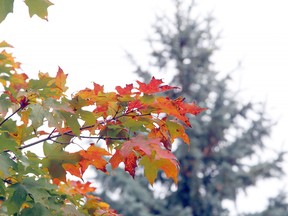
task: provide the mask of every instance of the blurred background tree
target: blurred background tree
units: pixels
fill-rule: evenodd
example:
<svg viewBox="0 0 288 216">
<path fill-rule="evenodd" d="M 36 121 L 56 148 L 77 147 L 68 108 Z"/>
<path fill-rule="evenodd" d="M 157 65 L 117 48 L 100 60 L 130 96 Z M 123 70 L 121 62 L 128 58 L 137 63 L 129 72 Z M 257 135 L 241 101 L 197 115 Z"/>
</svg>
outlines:
<svg viewBox="0 0 288 216">
<path fill-rule="evenodd" d="M 174 144 L 173 150 L 180 161 L 180 172 L 178 185 L 174 185 L 172 181 L 166 179 L 164 173 L 159 173 L 158 180 L 152 188 L 149 184 L 141 175 L 137 175 L 136 181 L 131 180 L 122 170 L 116 170 L 117 174 L 109 177 L 98 173 L 96 179 L 100 185 L 102 198 L 113 206 L 112 207 L 125 216 L 150 216 L 154 215 L 173 216 L 220 216 L 229 215 L 229 210 L 222 203 L 226 200 L 236 201 L 237 194 L 241 191 L 253 186 L 260 180 L 283 176 L 282 164 L 284 152 L 272 152 L 273 158 L 266 159 L 262 157 L 264 151 L 269 151 L 264 142 L 270 134 L 274 123 L 268 115 L 265 109 L 265 105 L 251 101 L 244 101 L 239 91 L 233 87 L 232 73 L 219 73 L 213 67 L 212 57 L 218 49 L 217 44 L 219 38 L 213 31 L 213 17 L 195 18 L 194 13 L 195 3 L 190 1 L 173 0 L 175 11 L 174 16 L 166 15 L 156 17 L 153 27 L 154 33 L 149 37 L 148 41 L 151 47 L 151 61 L 147 67 L 140 66 L 130 54 L 130 61 L 135 65 L 135 71 L 144 81 L 148 81 L 152 75 L 170 80 L 170 84 L 181 87 L 181 91 L 168 95 L 175 98 L 181 95 L 188 101 L 196 100 L 199 105 L 209 109 L 192 120 L 193 130 L 187 129 L 191 140 L 190 147 L 180 141 Z M 283 193 L 269 201 L 267 209 L 256 214 L 248 214 L 249 216 L 288 215 Z M 157 70 L 160 74 L 154 74 Z"/>
</svg>

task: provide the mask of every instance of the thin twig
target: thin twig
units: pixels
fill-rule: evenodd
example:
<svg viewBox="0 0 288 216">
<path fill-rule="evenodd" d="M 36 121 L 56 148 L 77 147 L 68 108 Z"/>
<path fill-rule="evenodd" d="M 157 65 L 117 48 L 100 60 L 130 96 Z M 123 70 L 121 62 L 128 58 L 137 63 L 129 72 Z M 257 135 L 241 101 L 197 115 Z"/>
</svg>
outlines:
<svg viewBox="0 0 288 216">
<path fill-rule="evenodd" d="M 124 137 L 112 137 L 96 136 L 85 136 L 79 135 L 81 136 L 76 136 L 80 138 L 91 139 L 99 139 L 108 140 L 106 139 L 111 140 L 127 140 L 130 138 Z M 70 133 L 69 134 L 65 134 L 65 135 L 72 136 L 74 137 L 75 135 Z"/>
<path fill-rule="evenodd" d="M 19 111 L 24 108 L 21 106 L 19 108 L 6 118 L 0 123 L 0 127 L 1 126 L 9 119 Z"/>
<path fill-rule="evenodd" d="M 47 138 L 49 138 L 50 140 L 50 138 L 55 131 L 56 129 L 55 127 L 51 132 Z"/>
</svg>

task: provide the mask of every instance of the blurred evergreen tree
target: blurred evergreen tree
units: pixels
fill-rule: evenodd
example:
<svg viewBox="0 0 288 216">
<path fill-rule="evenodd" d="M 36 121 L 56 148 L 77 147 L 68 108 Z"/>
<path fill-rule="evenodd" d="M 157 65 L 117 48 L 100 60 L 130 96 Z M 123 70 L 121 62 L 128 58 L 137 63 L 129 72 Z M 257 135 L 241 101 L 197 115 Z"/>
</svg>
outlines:
<svg viewBox="0 0 288 216">
<path fill-rule="evenodd" d="M 217 49 L 216 43 L 219 37 L 213 37 L 212 20 L 211 16 L 204 19 L 192 18 L 192 11 L 195 7 L 194 3 L 178 0 L 174 0 L 175 6 L 175 13 L 173 18 L 166 15 L 159 17 L 153 27 L 154 33 L 148 41 L 151 46 L 151 63 L 148 70 L 137 65 L 136 73 L 147 82 L 153 75 L 147 71 L 161 71 L 160 75 L 153 74 L 158 78 L 166 76 L 165 81 L 172 77 L 170 85 L 181 86 L 180 92 L 168 93 L 173 97 L 184 96 L 187 101 L 195 100 L 199 105 L 209 108 L 204 113 L 194 118 L 192 123 L 193 129 L 188 131 L 191 140 L 190 147 L 180 141 L 175 144 L 175 150 L 180 163 L 179 182 L 177 186 L 171 181 L 165 178 L 164 174 L 159 173 L 159 177 L 152 190 L 147 181 L 139 175 L 133 180 L 121 170 L 115 170 L 116 175 L 107 177 L 97 173 L 97 181 L 101 183 L 102 192 L 100 196 L 125 216 L 150 216 L 154 215 L 173 216 L 220 216 L 229 215 L 229 211 L 223 205 L 223 200 L 230 200 L 235 201 L 238 192 L 256 184 L 258 180 L 275 177 L 280 177 L 283 173 L 281 166 L 283 159 L 284 152 L 276 153 L 274 159 L 265 160 L 260 156 L 266 149 L 264 142 L 265 138 L 269 137 L 273 123 L 267 115 L 262 104 L 251 102 L 242 102 L 238 92 L 231 89 L 231 74 L 225 75 L 214 70 L 211 58 Z M 256 216 L 272 215 L 268 213 L 260 213 Z M 276 206 L 277 198 L 269 207 Z M 287 209 L 286 203 L 283 208 Z"/>
</svg>

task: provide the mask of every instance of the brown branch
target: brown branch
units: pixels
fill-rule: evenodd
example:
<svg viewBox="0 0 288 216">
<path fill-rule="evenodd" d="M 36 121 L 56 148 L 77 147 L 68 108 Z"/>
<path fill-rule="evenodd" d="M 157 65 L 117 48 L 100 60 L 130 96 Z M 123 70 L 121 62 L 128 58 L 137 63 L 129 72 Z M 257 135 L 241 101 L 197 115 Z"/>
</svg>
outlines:
<svg viewBox="0 0 288 216">
<path fill-rule="evenodd" d="M 48 137 L 42 139 L 25 145 L 18 147 L 19 150 L 22 150 L 33 146 L 46 141 L 50 140 L 54 142 L 56 142 L 52 139 L 65 135 L 76 137 L 75 133 L 74 135 L 72 131 L 72 130 L 67 131 L 62 134 L 52 135 L 55 131 L 56 129 L 54 128 L 50 134 L 49 133 Z M 129 140 L 129 138 L 123 137 L 112 137 L 94 136 L 93 137 L 87 136 L 77 136 L 80 138 L 102 139 L 105 140 L 109 139 L 112 140 Z M 107 123 L 111 121 L 116 120 L 122 117 L 127 116 L 133 117 L 136 116 L 142 116 L 151 115 L 149 114 L 132 115 L 128 115 L 134 111 L 130 111 L 132 112 L 126 113 L 111 119 L 106 122 Z M 80 128 L 80 131 L 84 131 L 83 130 L 95 127 L 96 124 L 92 125 L 86 126 Z M 6 150 L 2 152 L 11 152 L 11 150 Z M 17 110 L 18 112 L 21 108 L 20 106 L 19 110 Z"/>
</svg>

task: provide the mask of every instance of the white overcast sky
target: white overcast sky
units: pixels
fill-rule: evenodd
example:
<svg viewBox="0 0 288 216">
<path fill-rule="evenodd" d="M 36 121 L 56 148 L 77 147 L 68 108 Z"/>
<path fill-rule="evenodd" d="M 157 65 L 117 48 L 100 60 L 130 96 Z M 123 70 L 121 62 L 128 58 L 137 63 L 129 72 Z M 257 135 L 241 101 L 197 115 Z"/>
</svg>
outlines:
<svg viewBox="0 0 288 216">
<path fill-rule="evenodd" d="M 29 18 L 28 10 L 22 1 L 15 1 L 14 14 L 9 14 L 6 20 L 0 24 L 0 41 L 5 40 L 15 47 L 13 52 L 22 65 L 22 70 L 31 77 L 35 77 L 39 70 L 55 74 L 59 65 L 68 75 L 68 82 L 71 92 L 84 88 L 95 82 L 105 86 L 107 90 L 111 90 L 115 85 L 122 85 L 130 83 L 137 79 L 136 75 L 131 74 L 132 67 L 126 59 L 124 50 L 128 50 L 136 56 L 138 60 L 145 62 L 149 49 L 145 41 L 147 34 L 154 19 L 154 14 L 162 10 L 171 11 L 170 0 L 147 0 L 143 1 L 127 0 L 116 1 L 108 0 L 104 1 L 86 0 L 60 0 L 48 9 L 49 17 L 49 22 L 41 20 L 37 17 Z M 272 117 L 279 120 L 271 138 L 267 141 L 270 147 L 277 149 L 282 148 L 288 149 L 287 139 L 285 135 L 287 129 L 286 124 L 288 120 L 288 102 L 287 98 L 288 86 L 288 29 L 287 25 L 288 15 L 287 11 L 288 5 L 288 0 L 198 0 L 199 11 L 206 15 L 210 10 L 216 19 L 216 28 L 222 31 L 220 43 L 220 50 L 214 58 L 216 67 L 219 71 L 228 72 L 235 68 L 238 62 L 242 61 L 242 69 L 235 73 L 235 82 L 238 87 L 244 90 L 244 99 L 258 101 L 267 101 L 267 109 Z M 271 181 L 259 184 L 257 189 L 248 190 L 248 196 L 242 195 L 237 204 L 238 211 L 259 210 L 263 208 L 267 196 L 277 194 L 276 188 L 287 186 L 284 181 L 280 183 Z"/>
</svg>

